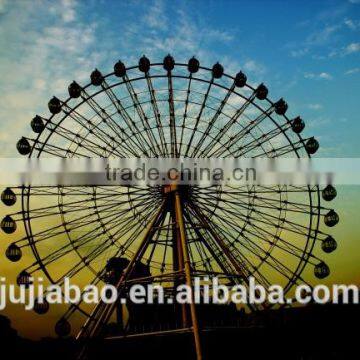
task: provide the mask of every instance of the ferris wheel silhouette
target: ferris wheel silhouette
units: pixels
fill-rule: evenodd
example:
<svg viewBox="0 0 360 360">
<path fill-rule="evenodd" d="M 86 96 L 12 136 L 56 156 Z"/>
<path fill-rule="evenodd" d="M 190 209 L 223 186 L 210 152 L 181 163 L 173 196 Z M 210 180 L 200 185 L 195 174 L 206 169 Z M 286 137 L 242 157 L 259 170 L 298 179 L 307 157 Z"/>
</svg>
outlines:
<svg viewBox="0 0 360 360">
<path fill-rule="evenodd" d="M 195 276 L 202 278 L 218 276 L 224 284 L 247 284 L 250 276 L 265 287 L 275 282 L 283 286 L 285 293 L 289 293 L 294 285 L 311 282 L 303 276 L 305 268 L 312 268 L 315 278 L 324 279 L 330 272 L 328 265 L 317 254 L 320 247 L 326 254 L 336 250 L 337 242 L 325 231 L 338 223 L 339 217 L 334 210 L 323 205 L 336 197 L 336 190 L 331 184 L 322 189 L 317 186 L 190 186 L 22 186 L 5 188 L 0 198 L 5 206 L 20 208 L 2 218 L 1 229 L 7 234 L 15 233 L 22 224 L 26 234 L 9 245 L 5 255 L 12 262 L 22 261 L 22 254 L 31 250 L 34 261 L 25 266 L 17 278 L 18 285 L 30 285 L 30 277 L 43 272 L 50 283 L 62 285 L 65 277 L 94 284 L 112 283 L 125 295 L 131 283 L 153 283 L 165 285 L 167 298 L 171 298 L 177 285 L 185 283 L 191 286 Z M 210 68 L 204 67 L 194 56 L 186 63 L 177 63 L 169 54 L 162 62 L 152 63 L 143 55 L 137 65 L 127 67 L 121 60 L 115 64 L 113 72 L 104 75 L 97 69 L 91 73 L 89 84 L 83 86 L 74 81 L 68 87 L 69 96 L 65 101 L 54 97 L 48 103 L 50 117 L 36 115 L 31 122 L 34 137 L 22 137 L 17 144 L 18 153 L 28 157 L 101 158 L 169 158 L 310 157 L 319 149 L 316 138 L 300 136 L 306 124 L 300 117 L 290 118 L 286 115 L 289 105 L 282 99 L 274 102 L 269 99 L 267 88 L 263 83 L 253 88 L 242 71 L 233 76 L 225 73 L 222 65 L 217 63 Z M 145 308 L 128 305 L 129 320 L 123 319 L 123 305 L 100 303 L 91 309 L 81 302 L 71 305 L 56 324 L 55 331 L 60 337 L 76 333 L 78 339 L 86 340 L 101 336 L 188 331 L 194 334 L 197 357 L 201 358 L 200 336 L 203 328 L 214 324 L 201 319 L 196 304 L 185 305 L 175 304 L 166 307 L 166 315 L 151 317 Z M 43 299 L 36 302 L 34 309 L 37 314 L 46 314 L 51 306 Z M 246 311 L 257 311 L 269 308 L 270 304 L 246 306 Z M 72 328 L 72 320 L 81 317 L 82 328 Z"/>
</svg>

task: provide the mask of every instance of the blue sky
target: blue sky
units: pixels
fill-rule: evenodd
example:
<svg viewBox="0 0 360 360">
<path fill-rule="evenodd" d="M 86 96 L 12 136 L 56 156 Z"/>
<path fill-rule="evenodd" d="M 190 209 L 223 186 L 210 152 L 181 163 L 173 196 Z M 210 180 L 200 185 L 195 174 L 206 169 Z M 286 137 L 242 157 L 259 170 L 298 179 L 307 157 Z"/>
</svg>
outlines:
<svg viewBox="0 0 360 360">
<path fill-rule="evenodd" d="M 263 82 L 269 86 L 272 100 L 283 97 L 289 102 L 289 115 L 302 115 L 307 124 L 306 135 L 314 135 L 320 140 L 321 148 L 317 156 L 332 156 L 337 157 L 360 156 L 359 138 L 360 128 L 360 118 L 358 110 L 360 87 L 360 0 L 272 1 L 232 1 L 228 0 L 218 1 L 128 1 L 71 1 L 12 1 L 0 0 L 0 91 L 0 153 L 3 157 L 16 155 L 15 144 L 19 137 L 30 132 L 29 123 L 34 114 L 39 113 L 48 117 L 46 101 L 54 95 L 65 97 L 68 84 L 74 79 L 84 84 L 88 82 L 90 72 L 97 67 L 105 73 L 110 72 L 115 62 L 120 58 L 129 65 L 136 64 L 140 55 L 145 54 L 153 60 L 159 61 L 169 52 L 179 61 L 185 61 L 195 54 L 204 65 L 211 65 L 218 60 L 223 64 L 226 72 L 234 74 L 240 69 L 244 70 L 252 84 Z"/>
</svg>

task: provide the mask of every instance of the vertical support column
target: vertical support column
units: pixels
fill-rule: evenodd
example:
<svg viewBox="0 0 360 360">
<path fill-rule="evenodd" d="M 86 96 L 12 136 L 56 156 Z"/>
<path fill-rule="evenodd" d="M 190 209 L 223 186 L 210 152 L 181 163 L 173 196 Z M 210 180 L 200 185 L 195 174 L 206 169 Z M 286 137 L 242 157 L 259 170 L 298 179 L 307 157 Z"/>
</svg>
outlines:
<svg viewBox="0 0 360 360">
<path fill-rule="evenodd" d="M 175 200 L 174 193 L 171 193 L 170 201 L 172 205 L 170 208 L 173 225 L 173 268 L 174 272 L 179 271 L 184 271 L 184 265 L 183 254 L 179 231 L 177 223 L 175 207 Z M 188 327 L 188 317 L 186 309 L 186 304 L 175 304 L 175 309 L 181 308 L 181 324 L 183 328 Z M 179 279 L 178 274 L 174 278 L 174 297 L 176 294 L 176 288 L 180 283 L 181 279 Z"/>
<path fill-rule="evenodd" d="M 176 220 L 178 228 L 178 232 L 182 250 L 186 283 L 192 290 L 191 272 L 189 255 L 187 246 L 186 235 L 183 217 L 182 205 L 178 189 L 175 189 L 175 208 Z M 197 360 L 202 360 L 202 355 L 200 338 L 199 329 L 194 299 L 193 289 L 192 291 L 192 300 L 190 304 L 190 312 L 194 337 L 195 344 L 196 356 Z"/>
</svg>

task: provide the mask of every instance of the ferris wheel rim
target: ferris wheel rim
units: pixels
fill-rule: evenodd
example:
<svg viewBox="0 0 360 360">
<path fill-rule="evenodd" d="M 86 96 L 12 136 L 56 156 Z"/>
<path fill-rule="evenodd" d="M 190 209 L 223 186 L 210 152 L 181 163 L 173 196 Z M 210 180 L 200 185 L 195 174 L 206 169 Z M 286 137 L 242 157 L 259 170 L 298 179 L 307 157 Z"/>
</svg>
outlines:
<svg viewBox="0 0 360 360">
<path fill-rule="evenodd" d="M 229 87 L 226 87 L 210 80 L 193 77 L 190 71 L 188 76 L 180 76 L 172 75 L 170 70 L 171 77 L 184 79 L 190 79 L 214 85 L 225 90 L 230 91 L 240 97 L 241 99 L 249 101 L 249 98 L 239 92 L 235 91 Z M 266 115 L 266 110 L 256 104 L 251 99 L 250 103 L 254 106 L 272 122 L 281 132 L 288 142 L 292 147 L 294 152 L 299 159 L 301 157 L 286 133 L 283 129 L 280 129 L 279 125 L 275 119 L 273 119 L 271 115 Z M 142 76 L 127 80 L 120 81 L 109 86 L 109 88 L 114 88 L 121 85 L 138 81 L 150 78 L 167 78 L 169 74 L 157 75 L 152 75 L 147 72 Z M 68 117 L 70 113 L 65 113 L 61 120 L 55 124 L 55 126 L 49 133 L 42 143 L 42 146 L 36 155 L 40 157 L 45 146 L 53 134 L 54 130 Z M 102 88 L 77 104 L 75 107 L 71 108 L 72 112 L 89 100 L 100 94 L 104 93 L 105 90 L 102 86 Z M 32 157 L 35 146 L 38 143 L 42 133 L 39 133 L 34 141 L 28 157 Z M 303 138 L 300 133 L 293 133 L 298 139 L 300 143 L 304 144 L 309 138 Z M 255 92 L 256 88 L 246 82 L 243 87 Z M 276 102 L 271 101 L 267 94 L 265 99 L 262 100 L 262 102 L 266 101 L 269 105 L 273 106 Z M 224 72 L 222 76 L 235 82 L 235 77 Z M 90 82 L 80 88 L 84 90 L 93 87 L 97 87 Z M 104 80 L 115 75 L 115 70 L 105 75 L 102 75 Z M 152 67 L 163 66 L 163 63 L 159 62 L 150 63 L 150 68 Z M 187 67 L 189 64 L 175 62 L 173 66 Z M 285 114 L 280 115 L 285 119 L 286 123 L 290 124 L 291 122 L 290 118 Z M 66 100 L 61 102 L 65 106 L 73 99 L 70 95 Z M 134 65 L 132 66 L 126 67 L 126 71 L 137 69 L 139 65 Z M 199 69 L 211 72 L 211 68 L 203 66 L 199 66 Z M 49 118 L 44 119 L 51 123 L 52 119 L 58 114 L 51 114 Z M 311 158 L 311 154 L 306 151 L 306 156 Z"/>
</svg>

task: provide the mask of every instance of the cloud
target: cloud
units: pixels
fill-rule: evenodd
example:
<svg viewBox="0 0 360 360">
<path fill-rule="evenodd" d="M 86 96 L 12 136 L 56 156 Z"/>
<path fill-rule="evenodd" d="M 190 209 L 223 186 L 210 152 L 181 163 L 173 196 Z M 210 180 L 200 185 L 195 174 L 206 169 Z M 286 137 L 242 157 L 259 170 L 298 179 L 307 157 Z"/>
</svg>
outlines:
<svg viewBox="0 0 360 360">
<path fill-rule="evenodd" d="M 357 68 L 353 68 L 348 70 L 343 74 L 348 75 L 349 75 L 353 74 L 358 73 L 360 72 L 360 68 L 358 66 Z"/>
<path fill-rule="evenodd" d="M 91 60 L 94 56 L 95 32 L 96 24 L 90 21 L 86 23 L 79 21 L 68 23 L 77 19 L 76 2 L 69 0 L 58 2 L 53 2 L 49 8 L 40 3 L 26 2 L 13 2 L 2 16 L 2 21 L 0 25 L 0 32 L 6 34 L 0 41 L 0 45 L 3 50 L 0 62 L 0 70 L 3 75 L 0 90 L 5 96 L 0 97 L 0 119 L 11 119 L 11 121 L 1 120 L 0 125 L 0 132 L 6 132 L 7 136 L 0 144 L 0 154 L 3 156 L 16 154 L 15 145 L 18 138 L 25 134 L 30 135 L 29 128 L 30 119 L 37 113 L 46 117 L 49 116 L 46 104 L 52 95 L 63 97 L 67 91 L 67 86 L 73 78 L 79 80 L 79 69 L 87 69 L 87 78 L 92 67 Z M 41 19 L 41 26 L 33 26 L 37 19 Z M 87 61 L 82 61 L 80 57 L 87 54 Z"/>
<path fill-rule="evenodd" d="M 308 129 L 321 128 L 327 125 L 331 122 L 329 118 L 324 116 L 318 116 L 320 117 L 308 119 L 307 124 Z M 317 137 L 318 140 L 322 137 L 318 136 Z"/>
<path fill-rule="evenodd" d="M 288 44 L 288 46 L 293 49 L 290 52 L 290 56 L 296 58 L 311 54 L 313 59 L 321 60 L 337 55 L 338 51 L 332 49 L 331 56 L 322 54 L 314 54 L 314 50 L 317 48 L 323 48 L 330 44 L 334 44 L 339 37 L 339 33 L 344 26 L 344 25 L 353 27 L 357 25 L 355 22 L 348 19 L 337 21 L 333 24 L 328 24 L 324 27 L 318 26 L 317 23 L 321 23 L 325 18 L 328 22 L 328 18 L 336 18 L 342 14 L 343 14 L 344 8 L 338 8 L 340 9 L 331 10 L 318 14 L 312 22 L 316 24 L 315 31 L 312 31 L 304 40 L 297 43 Z"/>
<path fill-rule="evenodd" d="M 304 56 L 309 53 L 309 49 L 307 48 L 302 48 L 304 49 L 291 50 L 290 52 L 290 56 L 294 57 L 295 58 L 301 57 Z"/>
<path fill-rule="evenodd" d="M 144 19 L 148 26 L 152 28 L 160 30 L 164 30 L 167 28 L 168 24 L 167 18 L 165 14 L 163 1 L 159 0 L 156 0 L 153 4 L 151 10 L 146 14 Z"/>
<path fill-rule="evenodd" d="M 360 0 L 349 0 L 350 3 L 355 4 L 360 4 Z"/>
<path fill-rule="evenodd" d="M 316 103 L 312 104 L 308 104 L 307 107 L 308 108 L 312 110 L 316 110 L 317 111 L 323 109 L 323 105 L 321 104 Z"/>
<path fill-rule="evenodd" d="M 172 9 L 168 9 L 170 3 L 167 2 L 155 1 L 155 11 L 156 15 L 153 19 L 153 14 L 149 15 L 152 11 L 152 5 L 145 9 L 145 15 L 140 14 L 134 19 L 130 18 L 126 21 L 119 23 L 115 30 L 123 35 L 121 45 L 123 52 L 122 58 L 127 60 L 138 61 L 129 54 L 133 52 L 134 44 L 145 54 L 150 57 L 154 57 L 163 56 L 168 53 L 172 54 L 176 59 L 183 58 L 187 59 L 190 56 L 194 55 L 211 63 L 218 60 L 219 50 L 214 50 L 221 46 L 228 46 L 233 40 L 235 31 L 229 32 L 225 30 L 211 26 L 202 19 L 193 17 L 191 13 L 183 6 Z"/>
<path fill-rule="evenodd" d="M 350 43 L 350 44 L 346 46 L 344 50 L 345 50 L 345 54 L 350 54 L 355 53 L 360 51 L 360 43 Z"/>
<path fill-rule="evenodd" d="M 76 18 L 76 12 L 75 8 L 76 6 L 76 2 L 72 0 L 62 0 L 63 7 L 62 18 L 65 23 L 67 23 L 75 20 Z"/>
<path fill-rule="evenodd" d="M 327 26 L 321 30 L 318 30 L 314 32 L 308 36 L 305 42 L 306 43 L 313 46 L 316 45 L 323 45 L 325 44 L 332 39 L 333 34 L 341 28 L 341 24 L 337 24 L 335 25 Z"/>
<path fill-rule="evenodd" d="M 321 72 L 318 76 L 319 79 L 323 79 L 330 80 L 333 78 L 331 74 L 330 76 L 330 74 L 325 72 Z"/>
<path fill-rule="evenodd" d="M 304 76 L 307 79 L 324 80 L 332 80 L 333 78 L 333 76 L 326 72 L 321 72 L 319 73 L 305 73 Z"/>
<path fill-rule="evenodd" d="M 342 57 L 348 56 L 348 55 L 359 52 L 360 50 L 360 43 L 351 43 L 346 46 L 341 47 L 343 48 L 338 49 L 334 48 L 328 55 L 327 58 Z"/>
<path fill-rule="evenodd" d="M 356 30 L 360 28 L 360 21 L 355 21 L 351 19 L 347 19 L 347 17 L 344 21 L 345 25 L 350 29 L 352 30 Z"/>
<path fill-rule="evenodd" d="M 350 8 L 345 4 L 339 4 L 339 6 L 331 7 L 327 7 L 325 10 L 313 15 L 313 17 L 301 23 L 304 29 L 308 28 L 312 29 L 311 33 L 305 37 L 303 41 L 299 41 L 288 44 L 291 50 L 289 55 L 292 57 L 299 57 L 310 54 L 313 59 L 319 60 L 323 60 L 334 57 L 343 56 L 353 51 L 353 48 L 347 48 L 344 46 L 339 46 L 339 44 L 348 34 L 344 31 L 349 29 L 353 31 L 360 29 L 360 20 L 347 17 Z M 320 53 L 313 53 L 316 48 L 322 52 Z M 299 27 L 299 23 L 295 26 Z M 329 48 L 331 49 L 329 53 Z"/>
<path fill-rule="evenodd" d="M 243 66 L 244 70 L 250 72 L 255 73 L 258 75 L 264 74 L 266 71 L 266 70 L 265 66 L 259 63 L 254 60 L 249 60 L 245 62 Z"/>
<path fill-rule="evenodd" d="M 229 42 L 233 40 L 234 38 L 234 36 L 228 32 L 215 29 L 210 29 L 207 34 L 208 37 L 222 42 Z"/>
<path fill-rule="evenodd" d="M 57 2 L 59 3 L 52 2 L 54 3 L 49 7 L 48 13 L 54 16 L 55 16 L 60 19 L 65 23 L 69 23 L 75 21 L 76 19 L 77 13 L 77 9 L 78 4 L 76 0 L 61 0 Z"/>
</svg>

